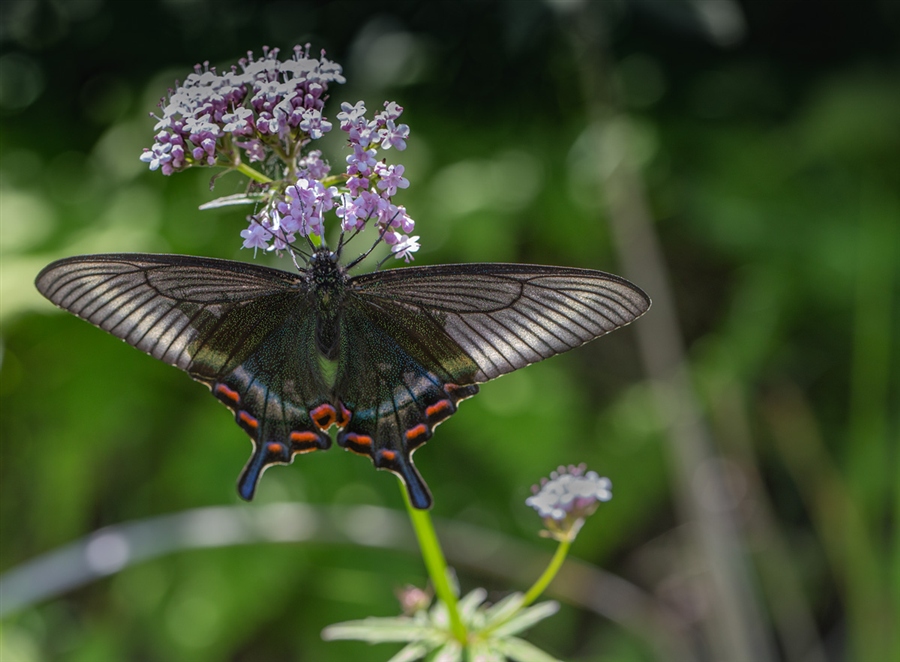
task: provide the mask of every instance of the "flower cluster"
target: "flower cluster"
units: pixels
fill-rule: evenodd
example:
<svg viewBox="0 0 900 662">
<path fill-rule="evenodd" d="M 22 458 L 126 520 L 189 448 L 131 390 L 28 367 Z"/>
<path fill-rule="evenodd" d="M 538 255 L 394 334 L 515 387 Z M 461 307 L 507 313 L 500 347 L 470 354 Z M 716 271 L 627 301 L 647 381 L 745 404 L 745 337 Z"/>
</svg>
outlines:
<svg viewBox="0 0 900 662">
<path fill-rule="evenodd" d="M 160 169 L 168 175 L 194 165 L 234 165 L 240 162 L 243 153 L 249 162 L 263 160 L 267 149 L 280 149 L 287 154 L 295 153 L 297 146 L 319 138 L 332 127 L 322 114 L 329 84 L 345 82 L 339 65 L 325 58 L 324 50 L 319 59 L 310 58 L 308 45 L 295 47 L 291 59 L 278 61 L 279 49 L 264 48 L 262 57 L 254 59 L 252 52 L 229 71 L 220 75 L 206 63 L 199 66 L 159 104 L 163 113 L 157 118 L 155 143 L 140 156 L 153 170 Z"/>
<path fill-rule="evenodd" d="M 593 471 L 585 472 L 586 466 L 582 464 L 577 466 L 559 467 L 557 471 L 551 472 L 550 479 L 541 479 L 541 486 L 532 486 L 533 495 L 526 500 L 526 505 L 533 507 L 543 519 L 546 531 L 541 534 L 560 540 L 574 539 L 584 522 L 597 508 L 600 503 L 612 499 L 611 481 Z"/>
<path fill-rule="evenodd" d="M 265 187 L 253 201 L 264 200 L 262 210 L 248 217 L 249 226 L 241 232 L 244 248 L 282 251 L 300 237 L 324 238 L 326 213 L 334 211 L 343 232 L 355 233 L 371 222 L 379 229 L 379 238 L 389 245 L 394 256 L 409 261 L 419 247 L 418 236 L 411 235 L 415 225 L 403 206 L 394 205 L 392 196 L 409 185 L 403 166 L 378 159 L 378 149 L 405 149 L 410 127 L 398 121 L 404 109 L 394 102 L 385 102 L 383 110 L 368 120 L 364 103 L 343 103 L 337 118 L 349 141 L 345 172 L 332 176 L 321 151 L 309 147 L 334 127 L 323 112 L 330 83 L 344 83 L 341 67 L 324 56 L 311 59 L 308 46 L 294 48 L 292 57 L 280 62 L 278 49 L 264 49 L 262 57 L 255 60 L 252 53 L 221 76 L 207 64 L 201 65 L 161 103 L 154 144 L 140 158 L 166 175 L 194 166 L 215 165 L 237 169 Z M 247 165 L 260 161 L 267 169 L 267 175 Z"/>
<path fill-rule="evenodd" d="M 377 161 L 377 148 L 404 150 L 409 132 L 408 125 L 395 123 L 404 109 L 393 102 L 384 102 L 385 110 L 376 114 L 373 120 L 367 121 L 365 105 L 361 101 L 354 105 L 342 103 L 342 112 L 337 115 L 343 131 L 347 132 L 352 153 L 346 157 L 347 192 L 342 194 L 336 213 L 341 219 L 341 226 L 344 231 L 361 230 L 367 221 L 374 220 L 395 256 L 409 261 L 412 252 L 418 250 L 418 236 L 409 236 L 415 225 L 403 206 L 394 205 L 390 200 L 396 192 L 409 186 L 409 182 L 404 176 L 404 166 Z"/>
</svg>

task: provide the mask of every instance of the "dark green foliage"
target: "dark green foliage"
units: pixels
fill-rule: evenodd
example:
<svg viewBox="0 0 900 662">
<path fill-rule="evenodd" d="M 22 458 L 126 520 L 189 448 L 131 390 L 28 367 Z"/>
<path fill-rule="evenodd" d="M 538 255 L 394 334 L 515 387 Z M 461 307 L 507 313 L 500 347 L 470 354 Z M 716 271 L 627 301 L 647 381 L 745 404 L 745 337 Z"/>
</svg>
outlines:
<svg viewBox="0 0 900 662">
<path fill-rule="evenodd" d="M 536 2 L 244 2 L 172 3 L 3 3 L 4 53 L 24 56 L 41 74 L 21 82 L 44 90 L 31 105 L 0 107 L 0 182 L 3 186 L 0 567 L 3 571 L 106 526 L 202 507 L 238 504 L 232 482 L 248 451 L 226 410 L 211 402 L 204 387 L 70 316 L 58 314 L 30 285 L 41 266 L 67 254 L 107 251 L 155 251 L 248 260 L 238 248 L 245 210 L 196 211 L 199 203 L 242 190 L 242 178 L 229 173 L 208 190 L 211 170 L 166 177 L 145 171 L 139 148 L 151 144 L 154 102 L 197 61 L 231 62 L 249 48 L 310 42 L 344 65 L 350 85 L 334 90 L 334 102 L 395 98 L 413 132 L 404 161 L 412 187 L 398 201 L 412 211 L 423 239 L 419 264 L 489 260 L 557 264 L 620 271 L 607 223 L 604 193 L 584 174 L 596 157 L 580 140 L 587 125 L 577 51 L 549 6 Z M 896 70 L 900 33 L 892 3 L 796 2 L 747 3 L 745 40 L 727 48 L 711 45 L 694 22 L 682 23 L 645 2 L 606 3 L 607 74 L 614 77 L 639 139 L 630 149 L 637 156 L 687 341 L 693 379 L 720 450 L 738 470 L 754 501 L 740 512 L 769 630 L 793 624 L 783 577 L 798 588 L 830 659 L 875 662 L 898 652 L 876 639 L 881 623 L 896 622 L 896 532 L 900 309 L 900 85 Z M 484 386 L 415 458 L 436 497 L 436 516 L 477 524 L 550 552 L 551 545 L 535 537 L 539 522 L 523 505 L 529 486 L 559 464 L 583 461 L 613 481 L 615 497 L 586 524 L 572 555 L 630 579 L 684 615 L 699 606 L 678 589 L 696 568 L 682 566 L 675 540 L 681 535 L 671 457 L 630 330 Z M 389 653 L 361 645 L 320 641 L 320 628 L 337 621 L 397 613 L 393 587 L 425 579 L 418 557 L 405 551 L 318 541 L 188 550 L 146 562 L 5 618 L 0 650 L 25 651 L 19 659 L 240 661 L 386 659 Z M 332 451 L 303 458 L 303 470 L 271 471 L 256 497 L 263 504 L 286 500 L 399 507 L 398 489 L 355 456 Z M 569 605 L 531 638 L 564 660 L 655 660 L 648 623 L 634 632 Z M 464 591 L 480 583 L 498 592 L 525 588 L 538 572 L 514 556 L 495 562 L 496 577 L 454 558 Z M 368 49 L 376 37 L 398 32 L 412 36 L 413 53 L 397 76 Z"/>
</svg>

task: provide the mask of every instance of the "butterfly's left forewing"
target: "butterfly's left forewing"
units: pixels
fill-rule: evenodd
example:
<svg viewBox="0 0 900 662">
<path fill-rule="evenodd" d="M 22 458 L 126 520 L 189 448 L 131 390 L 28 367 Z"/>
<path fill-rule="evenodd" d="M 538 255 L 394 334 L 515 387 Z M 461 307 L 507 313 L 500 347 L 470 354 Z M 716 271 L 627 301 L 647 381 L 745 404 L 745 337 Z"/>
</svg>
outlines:
<svg viewBox="0 0 900 662">
<path fill-rule="evenodd" d="M 371 301 L 387 301 L 433 319 L 478 367 L 474 380 L 484 382 L 533 363 L 574 348 L 632 322 L 646 312 L 651 301 L 641 289 L 621 277 L 595 270 L 537 265 L 483 263 L 402 268 L 358 276 L 351 281 L 358 293 Z"/>
<path fill-rule="evenodd" d="M 287 272 L 239 262 L 173 255 L 111 254 L 69 258 L 49 264 L 37 277 L 36 286 L 51 301 L 149 354 L 179 368 L 209 387 L 213 395 L 233 411 L 237 423 L 251 438 L 255 449 L 239 480 L 239 494 L 250 500 L 262 473 L 269 465 L 289 463 L 295 454 L 328 447 L 331 441 L 325 431 L 330 424 L 329 386 L 323 382 L 316 360 L 314 341 L 315 321 L 310 309 L 305 280 Z"/>
</svg>

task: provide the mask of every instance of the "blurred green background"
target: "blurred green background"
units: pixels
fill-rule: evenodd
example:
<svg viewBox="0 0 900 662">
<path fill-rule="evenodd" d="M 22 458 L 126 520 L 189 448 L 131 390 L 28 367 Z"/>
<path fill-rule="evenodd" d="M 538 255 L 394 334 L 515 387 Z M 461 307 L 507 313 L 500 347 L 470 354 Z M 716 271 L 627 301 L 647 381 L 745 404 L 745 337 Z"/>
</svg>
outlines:
<svg viewBox="0 0 900 662">
<path fill-rule="evenodd" d="M 47 303 L 32 287 L 36 272 L 53 259 L 80 253 L 145 251 L 253 259 L 239 244 L 245 209 L 198 212 L 200 203 L 243 189 L 237 174 L 222 176 L 211 193 L 209 169 L 162 177 L 137 159 L 152 140 L 155 103 L 199 61 L 228 66 L 250 50 L 309 42 L 342 64 L 349 83 L 332 89 L 331 118 L 341 102 L 397 100 L 413 133 L 401 161 L 412 185 L 397 198 L 418 222 L 419 264 L 491 260 L 582 266 L 622 273 L 649 291 L 655 308 L 632 328 L 484 386 L 415 458 L 436 497 L 435 510 L 463 591 L 485 585 L 494 599 L 529 586 L 554 546 L 537 535 L 539 519 L 522 504 L 534 482 L 560 464 L 584 462 L 613 481 L 615 498 L 589 521 L 573 548 L 574 563 L 550 590 L 563 609 L 528 638 L 564 660 L 770 660 L 879 662 L 900 659 L 900 547 L 899 540 L 900 316 L 900 4 L 883 0 L 830 2 L 728 0 L 279 2 L 172 0 L 149 2 L 4 0 L 0 8 L 0 310 L 2 314 L 0 552 L 3 662 L 126 660 L 383 660 L 396 648 L 322 642 L 318 633 L 331 622 L 399 612 L 393 589 L 426 578 L 410 540 L 395 479 L 337 448 L 268 472 L 253 505 L 241 504 L 233 487 L 251 444 L 204 387 Z M 63 577 L 78 584 L 22 606 L 19 597 Z M 22 565 L 72 543 L 77 546 L 36 566 Z M 333 164 L 343 159 L 337 130 L 328 143 Z"/>
</svg>

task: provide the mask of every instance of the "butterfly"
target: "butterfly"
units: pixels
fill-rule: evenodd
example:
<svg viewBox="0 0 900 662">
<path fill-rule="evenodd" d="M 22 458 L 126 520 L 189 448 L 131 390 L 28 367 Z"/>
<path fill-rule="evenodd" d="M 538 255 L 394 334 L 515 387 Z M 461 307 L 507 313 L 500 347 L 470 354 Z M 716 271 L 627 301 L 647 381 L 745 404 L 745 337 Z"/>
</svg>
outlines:
<svg viewBox="0 0 900 662">
<path fill-rule="evenodd" d="M 238 480 L 238 495 L 250 501 L 263 472 L 272 465 L 291 463 L 296 455 L 331 447 L 330 427 L 337 426 L 337 445 L 370 458 L 376 468 L 391 471 L 402 479 L 414 508 L 429 509 L 434 499 L 412 460 L 412 453 L 431 437 L 436 426 L 455 413 L 460 402 L 476 394 L 481 383 L 578 346 L 635 320 L 649 308 L 650 300 L 640 288 L 615 275 L 588 269 L 517 264 L 485 263 L 396 268 L 351 277 L 336 252 L 320 246 L 295 273 L 237 261 L 176 255 L 106 254 L 69 257 L 46 266 L 36 278 L 36 288 L 52 302 L 201 382 L 233 413 L 237 424 L 250 436 L 254 449 Z"/>
</svg>

